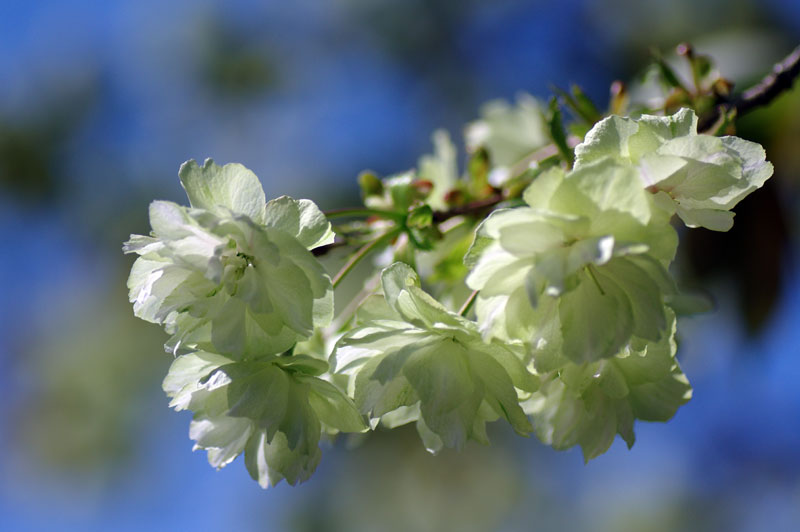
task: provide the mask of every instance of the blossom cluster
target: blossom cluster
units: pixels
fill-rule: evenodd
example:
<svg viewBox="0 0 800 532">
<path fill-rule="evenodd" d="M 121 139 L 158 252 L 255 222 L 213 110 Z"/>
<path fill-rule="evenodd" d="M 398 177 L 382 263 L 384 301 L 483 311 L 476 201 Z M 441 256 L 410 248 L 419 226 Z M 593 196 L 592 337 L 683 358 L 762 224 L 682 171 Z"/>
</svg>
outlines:
<svg viewBox="0 0 800 532">
<path fill-rule="evenodd" d="M 309 478 L 320 458 L 318 443 L 323 429 L 357 432 L 367 428 L 351 400 L 335 386 L 320 376 L 328 370 L 328 362 L 291 351 L 297 343 L 310 337 L 317 328 L 329 325 L 333 315 L 333 290 L 329 276 L 310 250 L 331 243 L 334 237 L 330 224 L 312 201 L 281 197 L 267 203 L 259 179 L 238 163 L 219 166 L 209 159 L 202 167 L 190 160 L 178 172 L 191 207 L 158 200 L 150 205 L 151 236 L 132 235 L 124 250 L 138 255 L 127 283 L 136 316 L 162 325 L 172 336 L 165 347 L 176 355 L 163 387 L 177 410 L 189 409 L 195 414 L 189 431 L 196 448 L 207 449 L 209 462 L 219 469 L 244 452 L 249 473 L 264 487 L 284 478 L 292 484 Z"/>
<path fill-rule="evenodd" d="M 445 310 L 419 288 L 415 277 L 405 266 L 395 265 L 383 272 L 383 293 L 393 314 L 366 318 L 339 341 L 334 355 L 337 370 L 353 375 L 351 386 L 358 407 L 373 420 L 390 426 L 414 421 L 428 449 L 462 445 L 466 437 L 485 442 L 484 421 L 503 417 L 520 433 L 530 431 L 504 399 L 513 390 L 537 437 L 559 450 L 580 444 L 587 460 L 605 452 L 618 433 L 628 445 L 634 444 L 633 420 L 666 421 L 691 397 L 691 388 L 676 359 L 675 314 L 670 305 L 679 295 L 669 270 L 679 239 L 671 220 L 676 213 L 687 226 L 727 231 L 733 222 L 731 208 L 750 192 L 761 186 L 773 171 L 759 145 L 734 137 L 716 137 L 697 134 L 697 116 L 686 108 L 672 116 L 610 117 L 599 121 L 575 148 L 575 166 L 539 168 L 523 195 L 524 204 L 495 210 L 479 226 L 464 259 L 469 269 L 465 282 L 477 294 L 474 323 Z M 490 151 L 497 138 L 490 135 L 489 122 L 481 130 Z"/>
<path fill-rule="evenodd" d="M 517 107 L 496 104 L 467 129 L 471 182 L 458 176 L 455 149 L 445 133 L 435 134 L 436 154 L 422 158 L 419 170 L 383 180 L 368 175 L 362 178 L 367 214 L 379 216 L 377 236 L 354 254 L 337 279 L 377 244 L 388 246 L 379 286 L 365 291 L 333 320 L 333 282 L 312 250 L 335 242 L 330 223 L 313 202 L 283 197 L 267 202 L 257 177 L 241 165 L 187 162 L 179 172 L 191 206 L 157 201 L 150 206 L 151 236 L 132 236 L 124 250 L 138 255 L 128 282 L 135 315 L 163 326 L 171 336 L 166 345 L 176 358 L 163 385 L 175 408 L 194 412 L 189 434 L 215 467 L 222 467 L 243 453 L 248 471 L 264 487 L 285 478 L 291 485 L 310 477 L 320 459 L 319 442 L 323 434 L 362 432 L 414 423 L 425 447 L 434 454 L 445 447 L 461 448 L 469 440 L 488 443 L 487 422 L 504 420 L 520 435 L 532 434 L 558 450 L 580 445 L 586 461 L 606 452 L 618 434 L 630 447 L 634 442 L 634 421 L 668 421 L 693 391 L 676 358 L 676 315 L 682 297 L 670 272 L 678 244 L 677 218 L 686 226 L 727 231 L 733 224 L 733 207 L 772 174 L 760 145 L 738 138 L 698 134 L 695 112 L 685 108 L 670 116 L 608 117 L 598 121 L 574 147 L 574 158 L 549 164 L 525 164 L 525 157 L 547 143 L 546 123 L 534 99 L 522 99 Z M 517 185 L 512 174 L 523 163 L 526 180 L 516 197 L 477 220 L 466 215 L 441 216 L 458 199 Z M 369 233 L 371 221 L 348 229 Z M 473 293 L 458 312 L 453 301 Z M 313 335 L 319 348 L 307 348 Z"/>
</svg>

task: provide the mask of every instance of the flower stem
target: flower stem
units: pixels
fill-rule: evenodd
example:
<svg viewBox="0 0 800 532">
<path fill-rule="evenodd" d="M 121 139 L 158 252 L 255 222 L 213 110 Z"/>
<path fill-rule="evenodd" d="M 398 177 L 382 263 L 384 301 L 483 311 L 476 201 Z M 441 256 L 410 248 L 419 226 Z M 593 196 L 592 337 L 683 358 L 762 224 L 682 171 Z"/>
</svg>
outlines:
<svg viewBox="0 0 800 532">
<path fill-rule="evenodd" d="M 366 244 L 357 250 L 350 258 L 334 277 L 332 281 L 333 288 L 337 287 L 347 274 L 351 272 L 356 265 L 368 254 L 374 249 L 382 245 L 396 236 L 403 230 L 396 227 L 384 233 Z"/>
<path fill-rule="evenodd" d="M 472 306 L 475 300 L 479 290 L 474 290 L 470 295 L 464 303 L 459 311 L 459 315 L 463 317 L 468 313 Z"/>
</svg>

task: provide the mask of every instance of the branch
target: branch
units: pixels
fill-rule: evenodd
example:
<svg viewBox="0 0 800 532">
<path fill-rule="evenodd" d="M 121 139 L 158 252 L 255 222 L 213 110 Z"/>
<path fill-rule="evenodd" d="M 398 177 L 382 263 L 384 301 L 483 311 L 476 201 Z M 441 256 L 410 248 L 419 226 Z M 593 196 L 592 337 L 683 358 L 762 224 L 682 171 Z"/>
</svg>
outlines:
<svg viewBox="0 0 800 532">
<path fill-rule="evenodd" d="M 334 290 L 346 276 L 347 274 L 351 272 L 356 265 L 375 248 L 379 247 L 398 235 L 401 231 L 397 228 L 389 230 L 363 246 L 355 253 L 332 279 L 332 285 Z"/>
<path fill-rule="evenodd" d="M 435 211 L 433 214 L 433 219 L 435 223 L 439 223 L 459 215 L 480 215 L 502 202 L 513 198 L 506 196 L 501 190 L 486 198 L 469 203 L 465 205 L 455 206 L 445 211 Z M 540 162 L 548 158 L 558 154 L 558 148 L 552 143 L 544 146 L 538 149 L 522 159 L 510 168 L 510 180 L 521 175 L 530 168 L 532 164 Z M 567 144 L 570 148 L 574 148 L 581 140 L 581 139 L 573 135 L 567 136 Z"/>
<path fill-rule="evenodd" d="M 769 104 L 781 93 L 792 88 L 795 80 L 800 74 L 800 45 L 792 53 L 774 66 L 772 72 L 756 85 L 745 91 L 733 102 L 739 116 L 755 108 Z"/>
<path fill-rule="evenodd" d="M 795 81 L 800 75 L 800 45 L 773 67 L 772 71 L 758 83 L 731 100 L 719 102 L 712 111 L 700 118 L 698 128 L 701 133 L 714 129 L 721 117 L 735 111 L 737 117 L 747 113 L 759 107 L 768 105 L 783 92 L 792 88 Z M 433 222 L 440 223 L 456 216 L 465 215 L 479 216 L 484 214 L 502 202 L 512 198 L 506 197 L 502 191 L 497 191 L 489 197 L 433 213 Z M 548 144 L 530 154 L 509 169 L 512 176 L 520 175 L 529 168 L 532 163 L 540 161 L 557 154 L 558 150 L 554 144 Z M 393 219 L 404 216 L 394 212 L 372 209 L 343 209 L 326 212 L 332 216 L 347 216 L 372 215 Z M 338 241 L 333 244 L 317 248 L 312 252 L 317 256 L 324 255 L 333 248 L 347 245 L 346 241 Z M 571 135 L 567 140 L 568 146 L 573 147 L 582 139 Z"/>
<path fill-rule="evenodd" d="M 439 223 L 459 215 L 477 215 L 489 210 L 506 199 L 502 192 L 498 192 L 489 197 L 462 205 L 452 207 L 445 211 L 434 211 L 433 216 L 433 222 Z"/>
<path fill-rule="evenodd" d="M 784 91 L 791 89 L 796 79 L 800 74 L 800 45 L 787 56 L 773 67 L 772 71 L 757 84 L 744 91 L 737 97 L 727 102 L 723 102 L 701 120 L 698 129 L 703 132 L 710 129 L 724 112 L 728 113 L 735 110 L 737 117 L 762 106 L 768 105 Z"/>
</svg>

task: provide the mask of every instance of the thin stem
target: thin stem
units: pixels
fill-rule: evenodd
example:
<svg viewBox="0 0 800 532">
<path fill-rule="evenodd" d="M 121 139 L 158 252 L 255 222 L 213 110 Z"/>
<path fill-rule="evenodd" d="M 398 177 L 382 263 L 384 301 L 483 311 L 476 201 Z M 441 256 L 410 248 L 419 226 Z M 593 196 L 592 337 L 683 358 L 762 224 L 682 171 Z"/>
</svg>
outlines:
<svg viewBox="0 0 800 532">
<path fill-rule="evenodd" d="M 365 283 L 361 291 L 354 297 L 334 320 L 326 330 L 332 334 L 342 330 L 353 318 L 357 310 L 366 299 L 375 292 L 380 284 L 381 277 L 379 272 L 375 272 Z"/>
<path fill-rule="evenodd" d="M 464 303 L 459 311 L 459 315 L 463 317 L 467 314 L 472 307 L 478 293 L 478 290 L 474 290 L 467 299 Z"/>
<path fill-rule="evenodd" d="M 343 209 L 337 209 L 325 211 L 325 216 L 329 218 L 350 217 L 367 217 L 374 216 L 396 220 L 403 220 L 405 215 L 398 212 L 379 209 L 365 208 L 347 208 Z"/>
<path fill-rule="evenodd" d="M 401 232 L 401 228 L 394 228 L 381 235 L 375 239 L 369 242 L 357 250 L 335 276 L 332 281 L 333 288 L 336 288 L 344 278 L 369 252 L 395 237 Z"/>
</svg>

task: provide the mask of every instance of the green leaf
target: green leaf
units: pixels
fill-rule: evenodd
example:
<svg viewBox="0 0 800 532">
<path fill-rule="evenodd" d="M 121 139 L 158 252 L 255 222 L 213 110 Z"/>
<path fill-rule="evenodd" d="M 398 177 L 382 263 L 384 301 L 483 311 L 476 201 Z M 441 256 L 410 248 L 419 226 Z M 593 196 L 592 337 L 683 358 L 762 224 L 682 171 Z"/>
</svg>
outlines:
<svg viewBox="0 0 800 532">
<path fill-rule="evenodd" d="M 571 93 L 557 87 L 553 87 L 554 92 L 560 97 L 574 116 L 589 126 L 591 126 L 601 118 L 601 115 L 589 98 L 585 94 L 577 85 L 572 85 L 571 89 Z"/>
<path fill-rule="evenodd" d="M 573 150 L 568 146 L 566 134 L 563 124 L 562 118 L 557 99 L 551 98 L 548 108 L 548 125 L 550 137 L 558 149 L 561 156 L 568 166 L 572 167 L 575 157 Z"/>
<path fill-rule="evenodd" d="M 679 89 L 687 93 L 689 92 L 673 69 L 661 56 L 656 50 L 653 52 L 654 62 L 663 81 L 667 85 L 671 88 Z"/>
<path fill-rule="evenodd" d="M 384 193 L 384 189 L 382 181 L 371 171 L 365 171 L 358 175 L 358 180 L 361 191 L 361 197 L 365 200 L 369 197 L 381 197 Z"/>
<path fill-rule="evenodd" d="M 407 226 L 420 229 L 428 227 L 433 223 L 433 212 L 430 205 L 423 205 L 412 210 L 408 215 L 406 221 Z"/>
<path fill-rule="evenodd" d="M 576 104 L 576 108 L 585 121 L 590 125 L 592 125 L 601 119 L 602 115 L 595 105 L 579 86 L 573 84 L 571 87 L 571 91 Z"/>
</svg>

